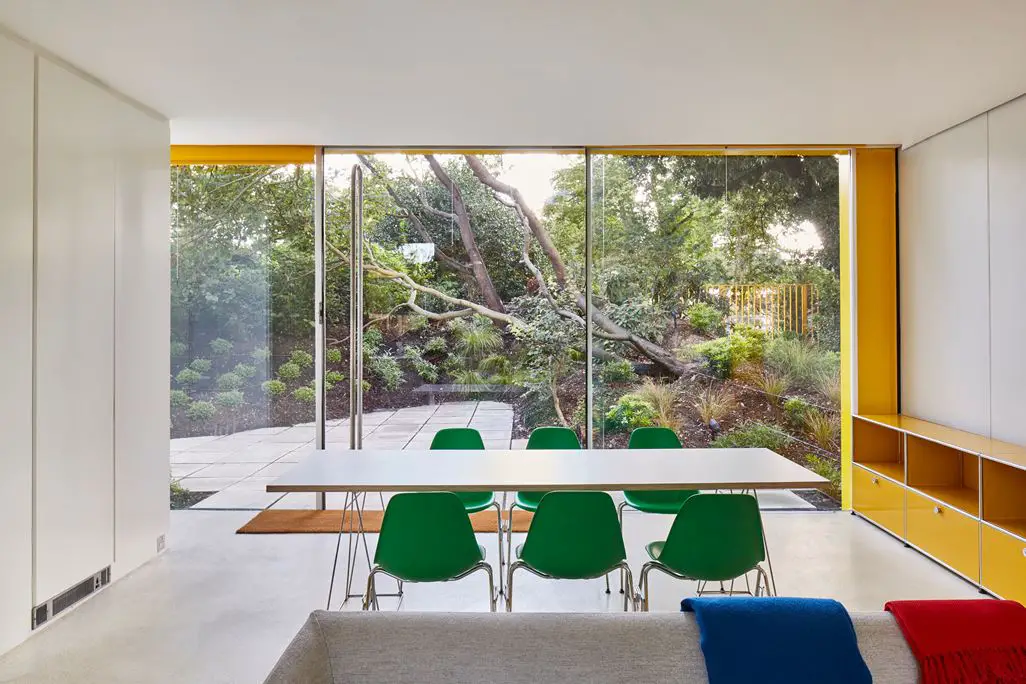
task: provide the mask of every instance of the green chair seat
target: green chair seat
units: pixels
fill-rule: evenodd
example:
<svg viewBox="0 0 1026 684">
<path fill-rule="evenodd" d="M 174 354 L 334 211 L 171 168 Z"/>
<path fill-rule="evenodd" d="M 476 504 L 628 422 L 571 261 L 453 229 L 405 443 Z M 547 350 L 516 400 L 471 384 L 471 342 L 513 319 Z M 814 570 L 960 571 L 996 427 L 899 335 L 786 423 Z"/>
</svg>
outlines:
<svg viewBox="0 0 1026 684">
<path fill-rule="evenodd" d="M 685 501 L 698 492 L 694 490 L 677 490 L 649 491 L 625 491 L 624 495 L 627 505 L 645 513 L 662 514 L 676 514 Z M 633 430 L 630 436 L 628 448 L 633 449 L 681 449 L 682 445 L 674 430 L 664 427 L 641 427 Z"/>
<path fill-rule="evenodd" d="M 540 491 L 531 491 L 527 492 L 517 492 L 515 496 L 515 507 L 532 512 L 537 510 L 542 498 L 548 492 Z"/>
<path fill-rule="evenodd" d="M 661 514 L 676 514 L 687 499 L 699 492 L 696 490 L 667 490 L 663 491 L 624 491 L 624 498 L 631 507 L 646 513 Z"/>
<path fill-rule="evenodd" d="M 633 597 L 633 585 L 626 562 L 626 553 L 614 503 L 608 493 L 591 491 L 554 491 L 544 495 L 534 515 L 525 542 L 516 548 L 517 561 L 510 563 L 506 592 L 508 612 L 512 610 L 513 576 L 517 569 L 524 568 L 539 576 L 556 579 L 589 579 L 601 577 L 618 568 L 625 571 L 630 591 L 624 596 L 624 611 Z"/>
<path fill-rule="evenodd" d="M 442 428 L 434 436 L 430 446 L 430 450 L 484 450 L 485 446 L 479 432 L 472 428 Z M 494 492 L 478 491 L 469 491 L 467 492 L 457 492 L 458 496 L 464 503 L 468 513 L 478 512 L 495 504 Z"/>
<path fill-rule="evenodd" d="M 484 570 L 488 574 L 490 607 L 494 612 L 496 599 L 491 567 L 485 562 L 486 552 L 484 547 L 478 543 L 468 515 L 458 497 L 450 492 L 408 492 L 394 495 L 389 501 L 383 516 L 379 537 L 374 556 L 374 566 L 369 574 L 363 609 L 378 608 L 375 581 L 376 574 L 383 573 L 404 582 L 435 582 L 459 579 L 479 570 Z"/>
<path fill-rule="evenodd" d="M 663 541 L 655 541 L 646 545 L 646 552 L 652 560 L 658 560 L 662 552 L 665 542 Z"/>
<path fill-rule="evenodd" d="M 467 513 L 476 513 L 487 509 L 495 504 L 495 495 L 491 492 L 483 492 L 472 491 L 468 492 L 454 492 L 462 502 Z"/>
<path fill-rule="evenodd" d="M 747 494 L 698 494 L 688 498 L 677 514 L 665 540 L 652 542 L 646 545 L 646 552 L 652 560 L 644 564 L 640 580 L 644 596 L 643 605 L 648 608 L 648 573 L 655 568 L 679 578 L 686 578 L 703 582 L 728 582 L 745 576 L 754 569 L 757 574 L 754 594 L 758 595 L 761 580 L 767 593 L 772 593 L 768 576 L 760 564 L 766 559 L 765 542 L 760 512 L 755 497 Z"/>
</svg>

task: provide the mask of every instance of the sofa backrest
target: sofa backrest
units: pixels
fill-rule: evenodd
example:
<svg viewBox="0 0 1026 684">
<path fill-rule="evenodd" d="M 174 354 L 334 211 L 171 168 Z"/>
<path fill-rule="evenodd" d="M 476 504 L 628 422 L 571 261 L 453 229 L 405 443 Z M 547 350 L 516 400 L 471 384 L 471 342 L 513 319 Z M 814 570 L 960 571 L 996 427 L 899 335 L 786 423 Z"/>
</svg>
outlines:
<svg viewBox="0 0 1026 684">
<path fill-rule="evenodd" d="M 314 611 L 282 656 L 264 684 L 365 684 L 376 682 L 395 684 L 477 684 L 488 683 L 520 684 L 588 682 L 596 684 L 708 682 L 696 623 L 693 614 L 663 613 L 594 614 L 586 613 L 375 613 Z M 890 613 L 852 614 L 861 652 L 877 684 L 915 684 L 918 679 L 917 665 Z M 831 681 L 828 671 L 822 681 Z M 737 644 L 743 654 L 745 644 Z"/>
</svg>

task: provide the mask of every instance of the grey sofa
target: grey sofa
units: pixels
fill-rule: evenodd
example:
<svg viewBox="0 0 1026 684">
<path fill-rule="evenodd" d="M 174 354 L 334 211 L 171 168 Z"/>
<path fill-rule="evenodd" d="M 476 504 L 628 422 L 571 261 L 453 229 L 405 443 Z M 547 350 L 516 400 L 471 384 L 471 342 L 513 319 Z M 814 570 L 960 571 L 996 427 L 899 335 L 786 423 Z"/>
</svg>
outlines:
<svg viewBox="0 0 1026 684">
<path fill-rule="evenodd" d="M 264 684 L 468 684 L 513 683 L 534 684 L 585 682 L 593 684 L 708 682 L 694 615 L 677 613 L 575 614 L 377 613 L 319 611 L 312 613 L 267 678 Z M 861 651 L 876 684 L 915 684 L 918 680 L 917 665 L 890 613 L 852 614 Z M 738 643 L 739 658 L 744 656 L 745 644 Z M 824 673 L 823 683 L 831 680 L 829 671 Z"/>
</svg>

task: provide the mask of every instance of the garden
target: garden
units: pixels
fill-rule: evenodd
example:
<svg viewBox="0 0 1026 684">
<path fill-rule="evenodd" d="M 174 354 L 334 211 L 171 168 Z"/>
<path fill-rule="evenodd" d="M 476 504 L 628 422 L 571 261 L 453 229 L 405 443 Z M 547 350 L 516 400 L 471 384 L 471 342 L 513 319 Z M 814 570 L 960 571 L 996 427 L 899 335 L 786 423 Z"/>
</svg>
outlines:
<svg viewBox="0 0 1026 684">
<path fill-rule="evenodd" d="M 513 438 L 524 437 L 537 425 L 562 424 L 586 436 L 586 357 L 591 329 L 593 441 L 597 447 L 623 446 L 632 428 L 658 424 L 676 430 L 686 447 L 766 446 L 816 471 L 839 484 L 840 386 L 838 158 L 830 156 L 689 156 L 595 155 L 587 184 L 583 154 L 335 155 L 326 164 L 326 416 L 338 420 L 349 416 L 350 165 L 361 164 L 365 175 L 364 230 L 363 403 L 365 411 L 426 404 L 425 396 L 411 391 L 424 383 L 464 387 L 458 398 L 493 398 L 514 406 Z M 172 438 L 313 422 L 313 171 L 309 165 L 278 166 L 184 166 L 173 168 L 171 248 L 172 299 Z M 586 270 L 584 226 L 591 203 L 591 263 Z"/>
</svg>

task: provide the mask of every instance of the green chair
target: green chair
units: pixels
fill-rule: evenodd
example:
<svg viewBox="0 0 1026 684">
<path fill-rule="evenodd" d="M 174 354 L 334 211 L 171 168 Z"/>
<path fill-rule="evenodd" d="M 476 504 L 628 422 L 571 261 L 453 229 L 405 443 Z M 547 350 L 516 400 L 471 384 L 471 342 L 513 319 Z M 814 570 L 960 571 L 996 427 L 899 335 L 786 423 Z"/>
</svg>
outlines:
<svg viewBox="0 0 1026 684">
<path fill-rule="evenodd" d="M 619 504 L 618 513 L 621 526 L 623 526 L 623 509 L 627 507 L 646 513 L 675 515 L 687 499 L 699 492 L 696 490 L 661 490 L 657 491 L 624 491 L 624 501 Z M 628 449 L 682 449 L 682 444 L 674 431 L 665 427 L 643 427 L 632 430 L 629 440 Z M 624 591 L 622 574 L 620 591 Z"/>
<path fill-rule="evenodd" d="M 434 436 L 430 446 L 431 450 L 484 450 L 485 446 L 479 432 L 472 428 L 442 428 Z M 465 491 L 455 493 L 463 504 L 467 514 L 474 513 L 494 507 L 497 513 L 498 552 L 500 572 L 505 562 L 503 553 L 502 534 L 501 505 L 496 499 L 493 492 L 487 491 Z"/>
<path fill-rule="evenodd" d="M 624 597 L 624 610 L 634 604 L 633 579 L 626 560 L 626 553 L 614 503 L 608 493 L 591 491 L 556 491 L 545 494 L 536 510 L 525 542 L 516 548 L 517 560 L 510 563 L 506 591 L 506 611 L 512 611 L 514 571 L 523 568 L 540 577 L 556 579 L 590 579 L 602 577 L 619 568 L 625 573 L 628 590 Z"/>
<path fill-rule="evenodd" d="M 460 499 L 453 492 L 418 492 L 396 494 L 389 501 L 384 514 L 378 541 L 363 603 L 363 609 L 378 608 L 375 580 L 376 574 L 384 574 L 403 582 L 435 582 L 461 579 L 479 570 L 484 570 L 488 577 L 490 610 L 495 612 L 497 599 L 491 566 L 485 560 L 485 549 L 477 543 L 473 527 Z"/>
<path fill-rule="evenodd" d="M 698 594 L 710 593 L 731 594 L 740 593 L 753 594 L 748 579 L 748 572 L 757 571 L 754 595 L 773 595 L 768 575 L 760 564 L 767 558 L 761 517 L 757 501 L 754 496 L 743 494 L 709 494 L 692 495 L 680 508 L 665 541 L 652 542 L 645 547 L 651 560 L 643 565 L 639 579 L 642 592 L 642 609 L 647 611 L 649 604 L 648 574 L 655 569 L 679 579 L 690 579 L 699 581 Z M 734 591 L 734 581 L 743 576 L 746 584 L 746 591 Z M 719 591 L 707 592 L 702 587 L 709 582 L 720 582 Z M 722 583 L 730 580 L 730 589 L 724 589 Z"/>
<path fill-rule="evenodd" d="M 555 449 L 568 449 L 578 450 L 582 447 L 576 434 L 572 429 L 565 427 L 540 427 L 533 430 L 530 435 L 526 446 L 526 450 Z M 515 508 L 531 512 L 536 511 L 541 500 L 547 492 L 541 491 L 528 491 L 526 492 L 517 492 L 509 509 L 507 532 L 507 558 L 512 558 L 512 538 L 511 534 L 513 514 Z"/>
</svg>

